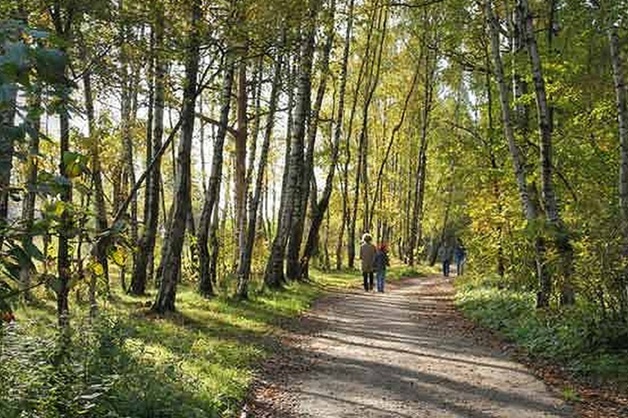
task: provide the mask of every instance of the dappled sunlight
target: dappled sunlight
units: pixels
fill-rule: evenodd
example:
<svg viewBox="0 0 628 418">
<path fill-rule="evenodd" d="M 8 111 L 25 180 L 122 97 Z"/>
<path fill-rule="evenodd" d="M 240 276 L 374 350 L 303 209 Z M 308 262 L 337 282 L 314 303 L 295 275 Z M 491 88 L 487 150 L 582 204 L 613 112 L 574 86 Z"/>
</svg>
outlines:
<svg viewBox="0 0 628 418">
<path fill-rule="evenodd" d="M 312 361 L 312 368 L 294 376 L 291 390 L 298 400 L 297 411 L 307 417 L 413 417 L 417 416 L 520 417 L 570 417 L 570 409 L 547 391 L 543 383 L 526 369 L 486 343 L 467 334 L 464 320 L 451 309 L 449 296 L 443 295 L 441 279 L 409 280 L 387 294 L 365 294 L 358 291 L 345 294 L 330 294 L 310 316 L 313 321 L 325 324 L 300 351 L 300 355 Z M 429 310 L 424 306 L 434 304 Z"/>
</svg>

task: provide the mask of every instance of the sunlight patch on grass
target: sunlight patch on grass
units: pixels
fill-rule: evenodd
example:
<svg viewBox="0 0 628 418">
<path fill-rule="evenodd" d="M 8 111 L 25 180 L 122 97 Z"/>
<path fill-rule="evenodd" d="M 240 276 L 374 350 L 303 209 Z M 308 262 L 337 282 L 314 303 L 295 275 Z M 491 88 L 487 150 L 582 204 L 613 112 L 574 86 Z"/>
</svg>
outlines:
<svg viewBox="0 0 628 418">
<path fill-rule="evenodd" d="M 95 322 L 89 319 L 89 307 L 84 298 L 73 297 L 71 306 L 74 352 L 68 361 L 80 363 L 88 359 L 92 365 L 85 383 L 112 380 L 107 393 L 100 396 L 100 402 L 94 411 L 111 411 L 118 416 L 151 417 L 155 416 L 184 417 L 236 417 L 240 405 L 254 377 L 256 364 L 269 354 L 276 341 L 272 335 L 279 331 L 283 322 L 304 312 L 312 305 L 313 301 L 327 290 L 361 287 L 362 277 L 358 270 L 327 272 L 312 270 L 309 282 L 290 282 L 283 291 L 251 290 L 249 299 L 242 301 L 223 296 L 207 299 L 198 295 L 191 284 L 180 285 L 177 297 L 177 312 L 163 317 L 156 316 L 150 312 L 155 290 L 142 297 L 135 297 L 122 293 L 116 285 L 111 298 L 101 301 L 99 308 L 101 314 Z M 41 294 L 37 305 L 25 305 L 16 314 L 25 334 L 37 337 L 46 347 L 57 343 L 55 305 L 51 295 Z M 404 277 L 416 277 L 420 273 L 395 264 L 389 271 L 389 281 Z M 107 415 L 93 412 L 95 417 Z"/>
</svg>

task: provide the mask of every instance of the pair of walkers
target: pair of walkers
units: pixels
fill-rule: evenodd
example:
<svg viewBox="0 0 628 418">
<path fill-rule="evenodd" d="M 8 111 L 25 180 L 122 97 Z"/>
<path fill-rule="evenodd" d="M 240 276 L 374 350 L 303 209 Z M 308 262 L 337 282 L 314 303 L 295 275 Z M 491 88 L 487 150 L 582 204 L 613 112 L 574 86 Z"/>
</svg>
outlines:
<svg viewBox="0 0 628 418">
<path fill-rule="evenodd" d="M 387 247 L 385 243 L 381 243 L 377 247 L 372 244 L 372 236 L 367 233 L 363 235 L 360 251 L 361 267 L 365 292 L 373 290 L 374 284 L 374 275 L 376 276 L 378 292 L 384 292 L 384 286 L 386 274 L 386 270 L 389 265 L 389 259 L 387 251 Z"/>
</svg>

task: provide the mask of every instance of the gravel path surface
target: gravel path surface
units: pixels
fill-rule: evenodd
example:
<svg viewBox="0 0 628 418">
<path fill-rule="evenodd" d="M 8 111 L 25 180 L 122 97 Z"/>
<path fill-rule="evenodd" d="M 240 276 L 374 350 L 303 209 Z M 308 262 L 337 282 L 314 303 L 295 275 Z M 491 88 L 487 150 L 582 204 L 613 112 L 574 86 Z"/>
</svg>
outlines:
<svg viewBox="0 0 628 418">
<path fill-rule="evenodd" d="M 270 377 L 256 391 L 254 400 L 243 415 L 253 417 L 358 417 L 362 418 L 383 417 L 573 417 L 571 409 L 523 366 L 511 360 L 491 335 L 474 327 L 452 308 L 453 289 L 449 281 L 437 276 L 420 279 L 409 279 L 389 287 L 384 294 L 359 292 L 333 293 L 319 300 L 305 320 L 313 334 L 297 341 L 297 346 L 272 362 Z"/>
</svg>

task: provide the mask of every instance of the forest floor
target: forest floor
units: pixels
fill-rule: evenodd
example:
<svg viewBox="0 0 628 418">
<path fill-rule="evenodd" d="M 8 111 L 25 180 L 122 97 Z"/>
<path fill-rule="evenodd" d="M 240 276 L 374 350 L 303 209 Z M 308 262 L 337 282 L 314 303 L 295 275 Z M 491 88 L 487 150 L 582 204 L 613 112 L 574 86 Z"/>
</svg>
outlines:
<svg viewBox="0 0 628 418">
<path fill-rule="evenodd" d="M 547 373 L 547 369 L 537 365 L 524 366 L 525 360 L 518 351 L 498 336 L 466 320 L 453 306 L 454 292 L 451 280 L 435 275 L 424 278 L 407 279 L 388 285 L 386 293 L 367 293 L 355 289 L 331 291 L 317 301 L 308 313 L 292 323 L 284 338 L 283 348 L 266 362 L 241 416 L 262 418 L 327 417 L 567 417 L 575 416 L 600 417 L 627 416 L 615 404 L 606 405 L 599 399 L 580 399 L 580 393 L 572 394 L 571 383 L 558 373 Z"/>
</svg>

